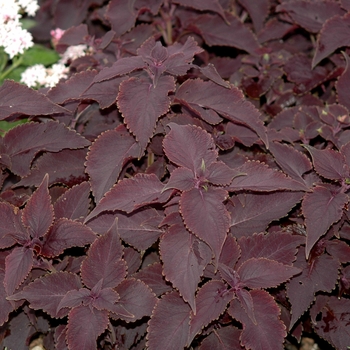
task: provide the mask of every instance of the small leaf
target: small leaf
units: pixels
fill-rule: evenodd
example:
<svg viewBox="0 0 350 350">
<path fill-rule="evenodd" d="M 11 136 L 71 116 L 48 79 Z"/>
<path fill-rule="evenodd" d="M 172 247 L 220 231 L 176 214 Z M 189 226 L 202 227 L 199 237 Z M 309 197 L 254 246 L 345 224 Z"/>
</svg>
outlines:
<svg viewBox="0 0 350 350">
<path fill-rule="evenodd" d="M 177 189 L 181 191 L 188 191 L 194 188 L 196 180 L 195 175 L 192 170 L 183 167 L 179 167 L 179 168 L 174 169 L 171 173 L 169 180 L 165 186 L 163 190 L 172 189 Z"/>
<path fill-rule="evenodd" d="M 40 185 L 30 198 L 22 212 L 22 221 L 25 226 L 28 227 L 31 237 L 35 238 L 39 238 L 45 235 L 48 231 L 52 224 L 54 217 L 53 211 L 53 207 L 51 203 L 51 197 L 48 190 L 48 177 L 46 174 Z"/>
<path fill-rule="evenodd" d="M 83 306 L 79 306 L 72 309 L 69 314 L 68 319 L 67 336 L 66 334 L 67 343 L 69 348 L 74 349 L 95 350 L 97 346 L 96 341 L 98 336 L 107 328 L 108 322 L 108 312 L 104 310 L 101 311 L 94 308 Z"/>
<path fill-rule="evenodd" d="M 169 350 L 182 349 L 186 346 L 189 334 L 190 308 L 183 300 L 176 291 L 170 293 L 165 295 L 159 300 L 154 309 L 150 320 L 148 324 L 148 328 L 147 345 L 150 350 L 156 349 Z M 167 323 L 163 321 L 167 319 Z"/>
<path fill-rule="evenodd" d="M 62 318 L 68 314 L 68 308 L 62 308 L 58 311 L 58 306 L 65 295 L 72 290 L 77 290 L 82 287 L 80 279 L 77 275 L 66 272 L 56 272 L 58 273 L 48 274 L 36 280 L 23 288 L 23 290 L 7 298 L 9 300 L 18 300 L 25 299 L 30 303 L 30 307 L 36 310 L 42 310 L 46 312 L 54 318 Z"/>
</svg>

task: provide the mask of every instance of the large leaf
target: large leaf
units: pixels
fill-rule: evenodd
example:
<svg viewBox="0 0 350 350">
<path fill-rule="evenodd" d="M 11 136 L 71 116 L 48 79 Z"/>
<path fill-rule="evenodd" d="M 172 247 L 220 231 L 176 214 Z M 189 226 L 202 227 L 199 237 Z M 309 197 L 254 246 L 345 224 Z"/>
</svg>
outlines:
<svg viewBox="0 0 350 350">
<path fill-rule="evenodd" d="M 160 349 L 165 350 L 177 350 L 185 348 L 188 338 L 189 332 L 190 312 L 191 310 L 188 304 L 183 301 L 179 294 L 175 291 L 163 296 L 158 302 L 153 311 L 152 316 L 148 324 L 148 337 L 147 345 L 150 350 L 156 350 Z"/>
<path fill-rule="evenodd" d="M 24 176 L 28 174 L 30 165 L 35 155 L 40 151 L 44 151 L 57 152 L 63 149 L 68 148 L 74 149 L 78 148 L 82 148 L 89 145 L 89 141 L 78 134 L 73 130 L 68 128 L 63 124 L 52 121 L 50 121 L 43 123 L 25 123 L 14 128 L 7 132 L 2 140 L 0 148 L 2 156 L 7 155 L 11 161 L 11 171 L 21 176 Z"/>
<path fill-rule="evenodd" d="M 167 76 L 161 76 L 158 81 L 155 87 L 150 80 L 145 78 L 137 78 L 133 77 L 121 83 L 117 100 L 118 107 L 124 118 L 124 121 L 128 128 L 135 136 L 137 141 L 140 142 L 141 148 L 144 150 L 153 134 L 158 118 L 169 110 L 170 104 L 170 98 L 168 97 L 168 93 L 175 90 L 175 83 L 174 78 Z"/>
<path fill-rule="evenodd" d="M 35 90 L 29 88 L 25 85 L 6 79 L 0 88 L 0 120 L 2 120 L 9 116 L 14 115 L 51 115 L 57 113 L 70 113 L 67 110 L 53 103 L 46 97 Z"/>
<path fill-rule="evenodd" d="M 207 243 L 212 250 L 216 266 L 221 252 L 221 251 L 229 229 L 229 215 L 223 203 L 228 193 L 222 189 L 216 189 L 209 187 L 208 190 L 202 189 L 193 189 L 187 192 L 182 193 L 180 201 L 180 208 L 186 227 L 198 237 Z"/>
<path fill-rule="evenodd" d="M 53 207 L 51 203 L 51 197 L 49 193 L 48 186 L 48 177 L 46 174 L 37 190 L 33 194 L 27 203 L 25 207 L 22 212 L 22 222 L 28 229 L 31 237 L 35 238 L 39 238 L 45 235 L 48 231 L 52 224 L 54 218 Z"/>
<path fill-rule="evenodd" d="M 261 290 L 254 290 L 250 292 L 253 300 L 254 313 L 256 320 L 256 324 L 252 321 L 238 301 L 236 299 L 232 301 L 228 311 L 230 315 L 243 324 L 243 331 L 240 339 L 241 345 L 253 350 L 280 350 L 283 346 L 284 339 L 286 335 L 285 326 L 279 317 L 281 312 L 273 297 L 265 291 Z"/>
<path fill-rule="evenodd" d="M 104 310 L 100 311 L 95 308 L 91 308 L 87 306 L 78 306 L 70 311 L 68 318 L 68 325 L 66 338 L 69 348 L 73 349 L 96 350 L 97 346 L 96 341 L 98 336 L 107 328 L 108 322 L 108 312 Z"/>
<path fill-rule="evenodd" d="M 140 147 L 136 142 L 134 137 L 126 130 L 125 126 L 121 125 L 115 129 L 104 132 L 96 139 L 90 148 L 87 156 L 86 171 L 89 175 L 92 189 L 96 202 L 100 201 L 104 194 L 115 184 L 124 165 L 132 158 L 137 158 L 140 153 Z"/>
<path fill-rule="evenodd" d="M 196 299 L 197 313 L 191 312 L 190 331 L 188 342 L 187 344 L 190 345 L 194 337 L 206 326 L 212 321 L 215 320 L 224 312 L 229 301 L 231 301 L 234 295 L 233 291 L 228 291 L 226 285 L 221 281 L 216 281 L 212 280 L 207 283 L 200 288 L 196 295 Z"/>
<path fill-rule="evenodd" d="M 23 290 L 7 298 L 10 300 L 20 300 L 25 299 L 30 303 L 30 307 L 36 310 L 42 310 L 46 312 L 54 318 L 62 318 L 68 314 L 68 308 L 61 308 L 58 312 L 58 306 L 65 295 L 72 290 L 77 290 L 82 287 L 80 279 L 77 275 L 66 272 L 58 272 L 56 273 L 48 274 L 36 280 L 23 288 Z"/>
<path fill-rule="evenodd" d="M 133 322 L 145 316 L 151 316 L 152 312 L 157 300 L 154 293 L 150 289 L 146 284 L 141 281 L 131 278 L 133 279 L 127 279 L 121 282 L 115 289 L 120 297 L 118 304 L 122 306 L 126 310 L 134 316 L 132 317 L 118 316 L 128 322 Z M 115 314 L 111 313 L 110 317 L 114 318 Z"/>
<path fill-rule="evenodd" d="M 342 74 L 338 79 L 335 86 L 336 86 L 337 98 L 338 103 L 339 103 L 344 106 L 349 110 L 350 110 L 350 102 L 348 96 L 347 87 L 349 86 L 350 80 L 350 66 L 349 57 L 344 51 L 343 53 L 346 61 L 346 65 L 344 70 Z"/>
<path fill-rule="evenodd" d="M 122 257 L 123 250 L 117 228 L 117 223 L 115 223 L 107 233 L 96 240 L 90 247 L 87 257 L 83 262 L 81 268 L 81 276 L 84 283 L 87 287 L 92 288 L 102 279 L 102 284 L 101 288 L 105 288 L 109 287 L 114 288 L 126 277 L 126 265 Z"/>
<path fill-rule="evenodd" d="M 73 221 L 65 218 L 61 218 L 55 222 L 53 226 L 47 235 L 42 248 L 41 252 L 42 256 L 51 257 L 57 256 L 64 252 L 65 249 L 73 247 L 82 247 L 88 244 L 93 242 L 96 238 L 95 233 L 88 227 L 84 225 L 79 222 Z"/>
<path fill-rule="evenodd" d="M 241 283 L 248 287 L 253 289 L 260 288 L 268 288 L 275 287 L 289 279 L 293 276 L 301 272 L 299 268 L 282 264 L 276 261 L 264 258 L 251 258 L 243 263 L 238 269 L 237 272 L 240 277 Z"/>
<path fill-rule="evenodd" d="M 215 349 L 226 350 L 236 350 L 241 348 L 239 340 L 241 336 L 241 331 L 233 326 L 229 325 L 218 329 L 214 329 L 202 342 L 198 350 L 211 350 Z"/>
<path fill-rule="evenodd" d="M 316 47 L 316 51 L 314 55 L 312 63 L 312 67 L 315 67 L 320 61 L 328 56 L 332 53 L 337 49 L 341 47 L 350 45 L 350 13 L 348 13 L 343 16 L 337 15 L 327 20 L 324 24 L 317 40 Z"/>
<path fill-rule="evenodd" d="M 189 79 L 179 87 L 175 95 L 175 99 L 190 109 L 194 107 L 207 108 L 213 110 L 222 116 L 234 122 L 245 125 L 255 131 L 262 141 L 268 146 L 268 142 L 265 128 L 260 118 L 260 112 L 250 102 L 245 99 L 243 93 L 233 85 L 229 90 L 210 81 L 203 81 L 199 79 L 193 80 Z"/>
<path fill-rule="evenodd" d="M 292 313 L 289 329 L 293 327 L 295 323 L 300 317 L 309 307 L 315 297 L 315 293 L 319 291 L 330 292 L 334 288 L 338 278 L 338 271 L 340 264 L 337 260 L 325 254 L 317 257 L 315 259 L 311 264 L 306 261 L 304 253 L 301 248 L 297 256 L 297 260 L 293 265 L 302 269 L 302 273 L 299 275 L 292 278 L 287 284 L 287 295 L 292 307 L 291 309 Z"/>
<path fill-rule="evenodd" d="M 163 141 L 164 152 L 170 161 L 182 167 L 188 168 L 196 175 L 200 170 L 216 161 L 218 155 L 214 141 L 210 134 L 204 130 L 196 126 L 190 125 L 180 125 L 173 123 L 169 123 L 171 130 L 166 136 Z"/>
<path fill-rule="evenodd" d="M 11 234 L 17 234 L 18 230 L 15 223 L 20 220 L 18 213 L 18 209 L 5 202 L 0 202 L 0 249 L 11 247 L 16 242 L 14 238 Z M 27 237 L 23 233 L 23 238 Z"/>
<path fill-rule="evenodd" d="M 196 313 L 195 294 L 205 267 L 211 260 L 211 250 L 206 244 L 187 231 L 183 225 L 172 225 L 160 240 L 160 253 L 163 264 L 163 272 L 167 280 L 171 281 L 173 286 L 178 289 L 184 300 L 189 303 L 194 313 Z"/>
<path fill-rule="evenodd" d="M 6 256 L 5 263 L 5 271 L 4 284 L 7 295 L 12 295 L 15 290 L 24 280 L 28 275 L 32 268 L 33 264 L 33 252 L 31 249 L 24 247 L 15 247 L 10 254 Z"/>
<path fill-rule="evenodd" d="M 321 185 L 315 187 L 312 192 L 306 194 L 302 203 L 302 210 L 305 218 L 306 232 L 307 230 L 306 249 L 305 251 L 307 259 L 312 248 L 321 236 L 324 235 L 331 225 L 339 220 L 343 213 L 343 208 L 348 200 L 346 193 L 339 192 L 338 188 L 334 186 Z"/>
<path fill-rule="evenodd" d="M 132 178 L 128 179 L 124 179 L 118 183 L 108 192 L 106 194 L 98 204 L 94 210 L 89 214 L 85 221 L 87 221 L 105 211 L 111 211 L 120 210 L 129 213 L 145 205 L 155 203 L 163 203 L 167 201 L 171 195 L 171 191 L 169 190 L 162 192 L 164 186 L 155 174 L 137 174 Z"/>
<path fill-rule="evenodd" d="M 234 191 L 242 190 L 265 191 L 269 192 L 270 191 L 284 190 L 285 189 L 295 191 L 305 191 L 309 189 L 303 184 L 288 177 L 283 173 L 277 170 L 271 168 L 264 164 L 257 161 L 248 161 L 236 169 L 238 171 L 247 176 L 241 176 L 235 177 L 227 189 Z"/>
<path fill-rule="evenodd" d="M 6 322 L 8 321 L 9 315 L 15 308 L 15 306 L 8 300 L 10 299 L 5 298 L 6 294 L 6 293 L 3 281 L 4 281 L 4 271 L 0 269 L 0 326 L 1 326 Z"/>
<path fill-rule="evenodd" d="M 237 237 L 252 235 L 255 232 L 260 232 L 265 230 L 269 223 L 287 215 L 290 210 L 302 199 L 302 192 L 287 192 L 277 191 L 279 192 L 265 193 L 248 193 L 240 194 L 231 197 L 228 203 L 227 208 L 230 213 L 230 225 L 232 234 Z"/>
<path fill-rule="evenodd" d="M 294 235 L 284 232 L 272 232 L 267 234 L 261 233 L 246 237 L 241 237 L 238 241 L 241 253 L 239 264 L 241 264 L 251 258 L 265 258 L 271 260 L 273 260 L 285 265 L 292 265 L 293 261 L 296 259 L 297 247 L 305 242 L 305 237 Z"/>
</svg>

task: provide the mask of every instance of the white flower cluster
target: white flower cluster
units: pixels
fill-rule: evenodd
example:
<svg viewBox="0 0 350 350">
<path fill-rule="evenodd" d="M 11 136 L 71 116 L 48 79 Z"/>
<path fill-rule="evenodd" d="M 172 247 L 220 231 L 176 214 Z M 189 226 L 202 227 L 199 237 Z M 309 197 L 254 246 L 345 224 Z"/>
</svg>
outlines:
<svg viewBox="0 0 350 350">
<path fill-rule="evenodd" d="M 4 47 L 4 51 L 8 54 L 11 59 L 18 54 L 23 54 L 24 51 L 33 45 L 32 35 L 26 30 L 21 27 L 20 19 L 21 17 L 21 12 L 24 12 L 31 16 L 34 16 L 39 7 L 37 0 L 0 0 L 0 46 Z"/>
<path fill-rule="evenodd" d="M 85 55 L 88 48 L 87 45 L 77 45 L 68 47 L 66 51 L 62 54 L 60 59 L 57 64 L 52 65 L 52 67 L 46 68 L 43 64 L 38 64 L 28 68 L 22 73 L 21 78 L 21 82 L 25 84 L 29 87 L 38 87 L 42 86 L 47 87 L 54 87 L 58 83 L 60 79 L 68 77 L 69 68 L 65 66 L 68 62 Z M 55 30 L 51 31 L 52 38 L 54 42 L 59 40 L 59 39 L 63 34 L 64 31 L 60 29 Z"/>
</svg>

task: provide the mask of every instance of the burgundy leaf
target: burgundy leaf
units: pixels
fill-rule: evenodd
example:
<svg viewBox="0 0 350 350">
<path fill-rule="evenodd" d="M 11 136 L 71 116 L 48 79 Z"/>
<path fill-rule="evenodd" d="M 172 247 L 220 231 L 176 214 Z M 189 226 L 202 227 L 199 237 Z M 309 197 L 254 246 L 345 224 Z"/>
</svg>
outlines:
<svg viewBox="0 0 350 350">
<path fill-rule="evenodd" d="M 184 6 L 193 8 L 197 10 L 204 11 L 210 11 L 218 13 L 224 20 L 225 18 L 225 14 L 223 9 L 218 0 L 175 0 L 177 1 L 173 1 L 173 2 L 181 5 Z"/>
<path fill-rule="evenodd" d="M 350 261 L 350 247 L 346 242 L 339 240 L 333 240 L 329 241 L 326 241 L 326 249 L 329 254 L 333 257 L 338 259 L 341 263 L 346 263 Z"/>
<path fill-rule="evenodd" d="M 159 214 L 155 209 L 150 208 L 146 208 L 146 209 L 138 211 L 130 215 L 120 214 L 117 215 L 118 219 L 118 231 L 121 238 L 124 241 L 128 244 L 141 251 L 144 251 L 150 247 L 154 243 L 155 243 L 163 231 L 163 230 L 159 228 L 159 224 L 164 217 Z"/>
<path fill-rule="evenodd" d="M 255 232 L 265 231 L 266 227 L 273 221 L 285 216 L 302 198 L 302 193 L 298 192 L 280 192 L 264 193 L 253 193 L 239 194 L 230 198 L 230 202 L 228 202 L 227 208 L 230 213 L 231 220 L 230 225 L 232 234 L 237 237 L 252 235 Z"/>
<path fill-rule="evenodd" d="M 98 204 L 94 210 L 89 214 L 85 221 L 87 221 L 105 211 L 110 211 L 121 210 L 129 213 L 145 205 L 153 203 L 163 203 L 167 201 L 171 194 L 170 190 L 162 192 L 164 186 L 155 174 L 137 174 L 132 178 L 128 179 L 124 179 L 113 187 Z"/>
<path fill-rule="evenodd" d="M 230 83 L 221 78 L 221 77 L 213 64 L 209 63 L 207 66 L 203 67 L 197 67 L 203 75 L 209 79 L 217 84 L 226 88 L 230 89 L 231 87 Z"/>
<path fill-rule="evenodd" d="M 116 291 L 111 288 L 103 288 L 97 295 L 93 294 L 94 290 L 92 290 L 92 295 L 93 297 L 92 302 L 92 306 L 99 310 L 105 310 L 110 311 L 114 309 L 115 305 L 115 304 L 119 299 L 119 295 Z"/>
<path fill-rule="evenodd" d="M 6 256 L 5 263 L 6 269 L 5 271 L 4 284 L 7 295 L 12 295 L 15 290 L 24 280 L 28 275 L 32 268 L 33 264 L 33 252 L 31 249 L 23 247 L 15 247 L 10 254 Z"/>
<path fill-rule="evenodd" d="M 123 259 L 125 260 L 127 267 L 128 275 L 132 275 L 137 271 L 138 271 L 141 265 L 142 261 L 142 257 L 141 254 L 143 253 L 138 251 L 132 247 L 124 247 L 124 252 Z"/>
<path fill-rule="evenodd" d="M 264 21 L 268 15 L 269 14 L 269 10 L 270 4 L 269 0 L 263 0 L 258 2 L 254 4 L 248 0 L 239 0 L 239 2 L 247 11 L 252 21 L 254 26 L 255 32 L 259 32 L 263 27 Z"/>
<path fill-rule="evenodd" d="M 338 278 L 338 270 L 340 265 L 338 261 L 327 255 L 318 256 L 311 264 L 306 261 L 303 250 L 300 249 L 297 260 L 293 265 L 302 269 L 302 273 L 299 275 L 292 278 L 287 284 L 287 295 L 292 307 L 291 309 L 292 313 L 289 329 L 291 329 L 299 318 L 309 307 L 315 297 L 315 293 L 319 291 L 330 292 L 334 288 Z"/>
<path fill-rule="evenodd" d="M 114 0 L 109 2 L 105 16 L 107 18 L 116 34 L 114 34 L 118 37 L 134 27 L 136 18 L 137 17 L 137 13 L 134 8 L 134 1 Z"/>
<path fill-rule="evenodd" d="M 84 306 L 80 306 L 71 310 L 68 317 L 68 323 L 66 339 L 68 344 L 68 348 L 74 349 L 95 350 L 97 346 L 96 343 L 97 337 L 107 328 L 108 322 L 108 312 L 104 310 L 102 311 L 92 308 Z"/>
<path fill-rule="evenodd" d="M 260 113 L 249 101 L 245 100 L 243 93 L 237 88 L 232 85 L 229 90 L 210 81 L 205 82 L 199 79 L 193 80 L 189 79 L 179 87 L 175 95 L 175 99 L 189 108 L 196 106 L 207 108 L 213 110 L 222 116 L 234 122 L 245 125 L 254 130 L 264 143 L 268 146 L 268 142 L 265 128 L 260 118 Z"/>
<path fill-rule="evenodd" d="M 63 308 L 73 308 L 78 307 L 83 304 L 83 305 L 87 306 L 87 305 L 91 307 L 92 300 L 93 300 L 91 297 L 93 292 L 86 288 L 81 288 L 78 290 L 74 289 L 67 292 L 60 302 L 57 308 L 57 312 L 61 310 Z"/>
<path fill-rule="evenodd" d="M 293 147 L 288 145 L 276 142 L 272 142 L 269 146 L 269 150 L 270 150 L 279 166 L 281 167 L 284 172 L 294 179 L 298 181 L 304 181 L 302 175 L 306 172 L 312 170 L 312 165 L 308 158 L 302 153 Z"/>
<path fill-rule="evenodd" d="M 264 258 L 278 262 L 285 265 L 292 265 L 293 261 L 296 259 L 297 247 L 305 242 L 305 237 L 294 235 L 284 232 L 273 232 L 266 234 L 261 233 L 246 237 L 241 237 L 238 242 L 241 251 L 241 255 L 239 265 L 251 258 Z"/>
<path fill-rule="evenodd" d="M 0 202 L 0 247 L 1 249 L 10 247 L 16 243 L 16 241 L 12 235 L 18 232 L 18 230 L 15 223 L 20 221 L 18 213 L 18 208 L 15 207 L 5 202 Z M 22 238 L 26 238 L 26 234 L 25 236 Z"/>
<path fill-rule="evenodd" d="M 344 58 L 345 56 L 346 65 L 344 70 L 342 74 L 338 79 L 336 83 L 336 87 L 337 97 L 338 103 L 344 106 L 349 110 L 350 110 L 350 102 L 348 98 L 347 89 L 349 85 L 350 75 L 349 60 L 349 56 L 344 52 L 343 53 Z"/>
<path fill-rule="evenodd" d="M 81 149 L 75 150 L 69 149 L 65 149 L 56 153 L 46 152 L 36 161 L 29 174 L 16 183 L 16 187 L 23 186 L 38 186 L 41 182 L 45 174 L 49 174 L 49 185 L 56 183 L 62 183 L 71 186 L 87 179 L 84 166 L 87 149 Z"/>
<path fill-rule="evenodd" d="M 49 121 L 45 123 L 35 123 L 33 122 L 20 125 L 12 129 L 5 134 L 1 148 L 1 153 L 10 157 L 11 161 L 11 171 L 21 176 L 26 176 L 29 172 L 30 165 L 35 155 L 40 151 L 58 152 L 63 149 L 68 148 L 74 149 L 86 147 L 91 143 L 73 130 L 68 128 L 62 124 L 53 121 Z"/>
<path fill-rule="evenodd" d="M 73 220 L 84 218 L 86 217 L 89 209 L 89 203 L 90 187 L 89 182 L 82 182 L 82 183 L 73 187 L 68 190 L 61 196 L 57 200 L 54 205 L 55 218 L 57 220 L 61 218 L 65 218 Z"/>
<path fill-rule="evenodd" d="M 205 167 L 216 161 L 218 154 L 216 150 L 214 141 L 210 134 L 198 127 L 191 125 L 180 125 L 173 123 L 169 123 L 171 130 L 166 136 L 163 141 L 164 152 L 170 161 L 180 166 L 190 169 L 195 174 Z M 186 157 L 182 156 L 186 153 Z"/>
<path fill-rule="evenodd" d="M 149 79 L 140 79 L 134 77 L 124 81 L 120 85 L 120 90 L 117 99 L 118 107 L 124 117 L 124 121 L 128 128 L 135 136 L 140 143 L 142 150 L 146 147 L 150 138 L 152 137 L 158 118 L 167 112 L 170 106 L 170 99 L 168 96 L 168 92 L 175 90 L 175 83 L 174 78 L 167 76 L 161 76 L 158 81 L 155 87 Z"/>
<path fill-rule="evenodd" d="M 73 221 L 65 218 L 61 218 L 55 222 L 53 226 L 47 235 L 43 246 L 41 251 L 41 255 L 48 257 L 54 257 L 59 255 L 64 252 L 65 249 L 73 247 L 82 247 L 88 244 L 93 242 L 96 238 L 95 233 L 88 227 L 79 222 Z"/>
<path fill-rule="evenodd" d="M 349 25 L 350 23 L 350 14 L 348 13 L 343 16 L 336 15 L 326 21 L 323 26 L 319 34 L 316 45 L 316 51 L 314 55 L 312 63 L 312 67 L 315 67 L 320 61 L 328 56 L 332 53 L 337 49 L 343 46 L 350 46 L 350 41 L 349 37 L 350 31 Z"/>
<path fill-rule="evenodd" d="M 263 258 L 251 258 L 243 263 L 238 269 L 237 272 L 240 277 L 241 283 L 249 288 L 255 289 L 258 288 L 268 288 L 275 287 L 289 279 L 293 276 L 301 272 L 299 268 L 282 264 L 276 261 Z"/>
<path fill-rule="evenodd" d="M 129 73 L 137 69 L 141 69 L 145 67 L 145 64 L 141 56 L 132 56 L 118 59 L 111 67 L 105 67 L 93 78 L 93 83 L 97 83 L 101 82 L 105 80 L 111 79 L 120 75 L 124 75 Z"/>
<path fill-rule="evenodd" d="M 241 305 L 250 319 L 253 323 L 254 325 L 258 325 L 254 314 L 254 304 L 253 299 L 251 295 L 251 291 L 242 288 L 238 288 L 235 294 Z"/>
<path fill-rule="evenodd" d="M 118 233 L 116 222 L 107 233 L 96 240 L 90 247 L 87 257 L 83 262 L 81 268 L 81 276 L 84 283 L 87 287 L 92 288 L 102 279 L 103 280 L 101 288 L 105 288 L 109 287 L 114 288 L 126 277 L 126 265 L 122 257 L 123 250 Z"/>
<path fill-rule="evenodd" d="M 160 240 L 160 253 L 163 264 L 163 272 L 165 276 L 179 292 L 185 301 L 189 303 L 194 313 L 196 314 L 195 293 L 206 265 L 211 261 L 211 250 L 205 243 L 200 241 L 192 234 L 187 231 L 183 225 L 172 225 Z"/>
<path fill-rule="evenodd" d="M 196 302 L 197 313 L 191 312 L 190 331 L 187 345 L 190 345 L 194 337 L 206 326 L 212 321 L 217 319 L 225 310 L 228 303 L 234 296 L 232 291 L 228 291 L 226 285 L 221 281 L 214 281 L 212 280 L 207 283 L 201 287 L 197 293 L 195 302 Z"/>
<path fill-rule="evenodd" d="M 205 172 L 205 176 L 206 178 L 211 184 L 224 186 L 229 185 L 234 177 L 239 176 L 243 176 L 247 175 L 244 173 L 240 173 L 233 169 L 229 168 L 224 162 L 218 161 L 220 162 L 214 162 L 209 165 Z"/>
<path fill-rule="evenodd" d="M 169 180 L 166 185 L 165 184 L 164 190 L 172 188 L 173 189 L 177 189 L 181 191 L 188 191 L 195 187 L 196 179 L 194 172 L 188 168 L 180 167 L 179 168 L 175 168 L 171 173 Z"/>
<path fill-rule="evenodd" d="M 30 303 L 30 307 L 36 310 L 42 310 L 46 312 L 54 318 L 62 318 L 68 314 L 68 308 L 62 308 L 58 311 L 58 306 L 65 295 L 72 290 L 77 290 L 82 287 L 79 276 L 66 272 L 58 272 L 56 273 L 48 274 L 36 280 L 23 288 L 23 290 L 7 298 L 9 300 L 18 300 L 25 299 Z"/>
<path fill-rule="evenodd" d="M 87 156 L 86 171 L 89 174 L 93 193 L 97 202 L 101 199 L 106 192 L 115 184 L 124 165 L 132 158 L 137 158 L 140 153 L 140 148 L 133 137 L 122 124 L 115 129 L 102 133 L 95 141 L 90 148 Z"/>
<path fill-rule="evenodd" d="M 230 234 L 229 234 L 226 239 L 220 255 L 219 263 L 233 268 L 235 265 L 240 256 L 240 248 L 235 238 Z"/>
<path fill-rule="evenodd" d="M 256 161 L 248 161 L 241 166 L 235 169 L 241 173 L 246 174 L 246 176 L 241 176 L 235 177 L 229 187 L 228 186 L 229 191 L 248 190 L 259 191 L 276 191 L 285 189 L 295 191 L 305 191 L 309 189 L 303 184 L 288 177 L 283 173 L 269 167 L 263 163 Z"/>
<path fill-rule="evenodd" d="M 226 21 L 217 15 L 205 14 L 197 16 L 191 22 L 191 28 L 194 27 L 196 32 L 200 33 L 205 41 L 210 46 L 225 46 L 234 47 L 248 52 L 254 55 L 257 49 L 259 49 L 259 45 L 256 38 L 249 28 L 241 22 L 238 18 L 227 13 L 225 13 Z M 234 32 L 236 35 L 229 35 Z"/>
<path fill-rule="evenodd" d="M 221 189 L 208 188 L 208 190 L 202 189 L 193 189 L 181 195 L 180 204 L 180 208 L 186 227 L 198 237 L 206 242 L 212 250 L 215 260 L 215 265 L 217 265 L 223 245 L 229 229 L 229 215 L 223 203 L 227 195 L 227 192 Z"/>
<path fill-rule="evenodd" d="M 120 304 L 126 310 L 134 316 L 131 318 L 121 316 L 121 318 L 128 322 L 133 322 L 145 316 L 151 316 L 152 312 L 157 300 L 154 293 L 150 289 L 146 284 L 139 280 L 131 278 L 132 279 L 127 279 L 121 282 L 115 289 L 118 293 L 120 297 L 118 304 Z M 113 318 L 113 314 L 109 315 Z"/>
<path fill-rule="evenodd" d="M 158 296 L 163 294 L 172 290 L 171 284 L 166 282 L 162 274 L 163 269 L 161 263 L 155 263 L 148 266 L 139 271 L 135 274 L 133 276 L 138 279 L 142 281 Z"/>
<path fill-rule="evenodd" d="M 35 90 L 27 87 L 27 86 L 11 80 L 5 80 L 0 87 L 0 108 L 0 121 L 12 115 L 51 115 L 57 113 L 69 113 L 68 111 L 52 102 L 46 97 Z"/>
<path fill-rule="evenodd" d="M 51 203 L 51 199 L 48 188 L 48 175 L 45 176 L 41 183 L 37 189 L 33 194 L 27 203 L 22 213 L 22 221 L 24 225 L 28 228 L 31 237 L 35 238 L 39 238 L 45 235 L 48 231 L 52 224 L 54 218 L 53 207 Z"/>
<path fill-rule="evenodd" d="M 5 298 L 6 294 L 5 288 L 4 285 L 4 271 L 0 269 L 0 326 L 1 326 L 6 322 L 8 321 L 10 312 L 12 312 L 15 308 L 15 306 L 9 300 L 11 299 Z"/>
<path fill-rule="evenodd" d="M 255 317 L 257 322 L 254 324 L 240 304 L 238 300 L 233 300 L 228 310 L 230 315 L 243 324 L 243 331 L 240 339 L 241 345 L 253 350 L 263 349 L 278 350 L 282 348 L 286 333 L 285 326 L 280 319 L 280 314 L 281 312 L 274 299 L 270 294 L 262 290 L 254 290 L 250 292 L 253 300 Z"/>
<path fill-rule="evenodd" d="M 190 310 L 191 310 L 188 304 L 184 302 L 177 292 L 175 291 L 165 295 L 159 300 L 154 309 L 150 320 L 148 324 L 148 337 L 147 345 L 150 350 L 152 349 L 173 350 L 186 348 L 185 347 L 187 343 L 189 334 Z M 168 320 L 165 323 L 164 320 Z"/>
<path fill-rule="evenodd" d="M 340 153 L 331 149 L 326 149 L 320 150 L 308 145 L 303 146 L 310 152 L 315 170 L 318 174 L 328 179 L 340 181 L 348 176 L 349 168 L 345 164 L 345 160 L 344 156 Z"/>
<path fill-rule="evenodd" d="M 341 8 L 340 4 L 333 2 L 322 0 L 312 3 L 308 1 L 302 0 L 292 0 L 294 1 L 284 2 L 276 7 L 276 11 L 280 11 L 287 12 L 288 14 L 295 22 L 308 31 L 312 33 L 316 33 L 320 31 L 325 21 L 330 18 L 336 15 L 341 15 L 345 12 Z"/>
<path fill-rule="evenodd" d="M 218 329 L 214 329 L 202 342 L 198 350 L 211 350 L 215 349 L 228 350 L 235 350 L 240 349 L 240 344 L 239 340 L 241 336 L 241 331 L 236 328 L 229 325 Z"/>
<path fill-rule="evenodd" d="M 316 186 L 311 193 L 306 194 L 302 203 L 302 210 L 305 218 L 306 232 L 307 230 L 306 249 L 305 251 L 307 259 L 312 248 L 321 236 L 324 235 L 331 225 L 339 220 L 343 213 L 343 208 L 348 200 L 347 195 L 339 191 L 339 189 L 333 186 L 322 185 L 324 186 Z"/>
</svg>

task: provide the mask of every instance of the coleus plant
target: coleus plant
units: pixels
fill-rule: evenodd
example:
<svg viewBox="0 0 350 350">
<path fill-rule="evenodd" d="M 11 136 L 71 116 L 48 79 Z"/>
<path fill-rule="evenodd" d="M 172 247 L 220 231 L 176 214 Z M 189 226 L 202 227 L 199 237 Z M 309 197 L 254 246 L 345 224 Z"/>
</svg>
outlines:
<svg viewBox="0 0 350 350">
<path fill-rule="evenodd" d="M 57 27 L 67 29 L 55 47 L 60 54 L 72 45 L 89 45 L 89 55 L 70 61 L 70 76 L 51 89 L 34 90 L 7 79 L 0 88 L 0 119 L 7 121 L 29 120 L 6 132 L 0 143 L 1 184 L 0 203 L 0 342 L 6 349 L 26 349 L 32 339 L 41 336 L 46 349 L 279 349 L 299 342 L 304 333 L 320 342 L 322 338 L 338 350 L 350 346 L 349 310 L 350 270 L 350 228 L 348 207 L 350 182 L 350 123 L 347 87 L 349 83 L 348 26 L 350 5 L 348 1 L 262 1 L 258 8 L 253 1 L 113 0 L 109 2 L 44 1 L 36 18 L 38 25 L 32 31 L 37 41 L 49 40 L 49 30 Z"/>
</svg>

